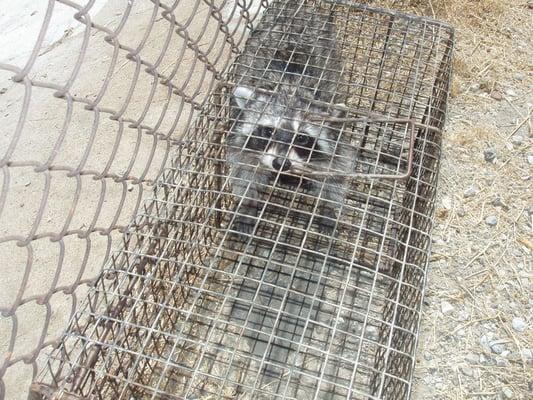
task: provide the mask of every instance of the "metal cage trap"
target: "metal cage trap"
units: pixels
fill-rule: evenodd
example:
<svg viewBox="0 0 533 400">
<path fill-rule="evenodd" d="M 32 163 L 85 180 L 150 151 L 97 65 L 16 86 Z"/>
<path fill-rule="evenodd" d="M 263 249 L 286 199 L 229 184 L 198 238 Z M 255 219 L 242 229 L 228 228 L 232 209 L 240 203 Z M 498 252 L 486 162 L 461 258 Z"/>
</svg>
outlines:
<svg viewBox="0 0 533 400">
<path fill-rule="evenodd" d="M 33 398 L 96 399 L 396 399 L 409 398 L 428 258 L 441 141 L 450 77 L 453 31 L 448 27 L 432 20 L 403 15 L 348 2 L 314 1 L 299 2 L 275 1 L 268 4 L 240 54 L 178 146 L 172 164 L 157 183 L 153 196 L 124 233 L 123 246 L 111 259 L 32 388 Z M 298 152 L 299 140 L 308 158 L 291 163 L 311 166 L 317 151 L 323 169 L 300 172 L 284 171 L 285 163 Z M 326 83 L 321 94 L 315 91 L 328 77 L 315 62 L 321 57 L 336 68 L 340 79 Z M 285 149 L 279 170 L 262 164 L 265 153 L 278 158 L 270 150 L 277 144 Z M 257 208 L 244 232 L 234 227 L 248 200 Z M 342 202 L 325 194 L 330 177 L 344 188 Z M 232 150 L 232 134 L 242 134 L 245 125 L 251 129 L 244 147 Z M 321 48 L 315 55 L 298 54 L 298 41 Z M 294 74 L 283 101 L 277 97 L 285 74 Z M 237 112 L 235 98 L 239 87 L 248 95 Z M 331 167 L 334 156 L 346 158 L 343 171 Z M 305 124 L 315 136 L 312 140 L 297 136 Z M 258 133 L 255 125 L 266 118 L 272 125 Z M 335 212 L 321 217 L 321 200 Z M 236 169 L 228 160 L 229 155 L 249 169 Z M 333 37 L 320 36 L 329 23 Z M 309 81 L 317 83 L 314 87 L 297 87 Z M 251 95 L 261 106 L 250 107 Z M 258 180 L 257 187 L 250 190 L 250 180 Z M 344 154 L 336 151 L 342 145 L 348 149 Z M 242 193 L 234 190 L 245 182 Z M 296 109 L 298 117 L 286 117 Z M 282 127 L 283 120 L 295 129 Z M 302 6 L 313 11 L 302 14 Z M 259 148 L 248 145 L 254 139 Z"/>
</svg>

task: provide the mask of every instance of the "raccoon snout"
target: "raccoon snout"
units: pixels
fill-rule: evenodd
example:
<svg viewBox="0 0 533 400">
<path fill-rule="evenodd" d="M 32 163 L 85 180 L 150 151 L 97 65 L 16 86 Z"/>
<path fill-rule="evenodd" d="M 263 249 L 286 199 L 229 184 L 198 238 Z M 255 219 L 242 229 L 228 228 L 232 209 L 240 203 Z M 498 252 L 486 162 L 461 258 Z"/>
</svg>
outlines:
<svg viewBox="0 0 533 400">
<path fill-rule="evenodd" d="M 272 162 L 272 165 L 274 169 L 284 172 L 290 169 L 292 164 L 291 161 L 285 158 L 280 157 L 276 157 Z"/>
</svg>

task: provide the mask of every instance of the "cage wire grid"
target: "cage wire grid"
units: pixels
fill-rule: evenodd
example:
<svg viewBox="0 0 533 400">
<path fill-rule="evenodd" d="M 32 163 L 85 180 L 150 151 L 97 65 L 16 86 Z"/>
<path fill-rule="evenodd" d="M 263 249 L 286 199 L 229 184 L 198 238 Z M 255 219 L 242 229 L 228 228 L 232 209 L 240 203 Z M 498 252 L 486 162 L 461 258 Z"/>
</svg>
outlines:
<svg viewBox="0 0 533 400">
<path fill-rule="evenodd" d="M 159 139 L 167 144 L 162 166 L 172 146 L 171 165 L 154 176 L 155 188 L 148 201 L 134 207 L 135 218 L 123 231 L 121 250 L 112 253 L 81 307 L 77 307 L 66 332 L 59 341 L 43 342 L 33 354 L 4 360 L 0 375 L 20 362 L 34 362 L 40 349 L 53 344 L 54 350 L 29 390 L 32 398 L 58 399 L 159 398 L 194 399 L 229 398 L 397 399 L 409 398 L 429 250 L 431 225 L 450 74 L 454 31 L 441 23 L 348 2 L 318 1 L 281 1 L 234 4 L 230 15 L 241 15 L 233 31 L 221 13 L 227 2 L 203 2 L 210 8 L 202 32 L 212 17 L 218 23 L 209 50 L 202 49 L 188 34 L 195 12 L 183 24 L 174 17 L 179 2 L 168 5 L 155 1 L 151 24 L 160 16 L 171 25 L 163 50 L 154 65 L 143 60 L 139 52 L 149 39 L 149 28 L 136 49 L 119 45 L 116 32 L 97 25 L 116 52 L 126 49 L 135 68 L 134 83 L 143 68 L 153 79 L 152 91 L 139 119 L 123 118 L 134 89 L 118 112 L 99 107 L 99 98 L 85 103 L 96 118 L 105 112 L 121 125 L 151 134 L 154 144 L 141 177 L 110 175 L 108 166 L 95 177 L 118 178 L 126 197 L 128 179 L 143 185 Z M 311 125 L 334 130 L 334 146 L 349 146 L 350 171 L 327 170 L 304 179 L 296 173 L 286 183 L 284 174 L 274 173 L 258 190 L 261 199 L 251 232 L 237 233 L 234 224 L 250 194 L 236 195 L 233 188 L 248 179 L 232 175 L 228 155 L 232 150 L 229 135 L 242 121 L 234 106 L 235 88 L 271 80 L 260 65 L 268 60 L 281 61 L 276 52 L 290 41 L 316 31 L 315 18 L 335 28 L 324 58 L 319 37 L 311 52 L 318 50 L 323 62 L 336 64 L 339 80 L 324 83 L 331 99 L 343 98 L 343 105 L 313 99 L 299 104 L 301 114 L 322 110 Z M 179 89 L 172 80 L 184 61 L 181 57 L 168 76 L 156 69 L 175 30 L 205 67 L 202 79 L 210 72 L 206 100 L 202 103 L 185 91 L 190 78 Z M 164 112 L 154 126 L 142 125 L 159 84 L 191 106 L 185 135 L 180 140 L 159 131 Z M 28 77 L 36 52 L 24 70 L 0 64 L 26 86 L 28 100 L 33 85 L 52 88 L 59 98 L 74 101 L 69 91 L 76 73 L 65 87 L 36 82 Z M 347 191 L 342 202 L 325 197 L 327 176 L 340 174 Z M 292 49 L 283 73 L 292 69 L 316 70 L 310 59 Z M 321 202 L 331 203 L 336 212 L 325 219 L 334 226 L 332 233 L 314 218 L 321 215 Z M 18 164 L 7 157 L 3 169 L 9 177 L 9 168 L 32 165 L 50 176 L 55 164 Z M 19 296 L 12 307 L 1 310 L 16 323 L 16 308 L 26 300 L 47 301 L 49 293 L 35 299 Z M 238 55 L 232 65 L 222 51 L 210 58 L 218 40 Z M 255 88 L 264 98 L 259 115 L 264 116 L 276 90 Z M 77 7 L 79 20 L 92 29 L 96 26 L 87 19 L 90 5 Z M 35 228 L 30 236 L 5 239 L 27 247 L 37 238 Z M 315 17 L 293 17 L 299 6 L 311 7 Z M 69 172 L 78 178 L 88 171 L 70 168 Z M 170 132 L 176 129 L 181 113 L 170 125 Z M 253 164 L 253 179 L 259 175 L 260 166 Z M 319 86 L 329 79 L 323 74 L 316 80 Z M 70 231 L 65 230 L 50 238 L 59 239 Z M 190 124 L 194 109 L 200 113 Z M 278 143 L 273 134 L 268 145 Z M 110 226 L 117 229 L 117 215 Z M 318 194 L 308 188 L 319 186 Z M 299 148 L 292 137 L 290 146 Z"/>
</svg>

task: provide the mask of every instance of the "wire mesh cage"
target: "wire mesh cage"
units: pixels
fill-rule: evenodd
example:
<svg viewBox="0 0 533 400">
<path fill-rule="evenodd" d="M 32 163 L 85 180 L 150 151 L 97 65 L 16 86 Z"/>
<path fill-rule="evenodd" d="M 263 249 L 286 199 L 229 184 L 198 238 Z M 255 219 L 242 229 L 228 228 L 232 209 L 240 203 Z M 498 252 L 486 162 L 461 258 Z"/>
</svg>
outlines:
<svg viewBox="0 0 533 400">
<path fill-rule="evenodd" d="M 442 132 L 450 78 L 453 32 L 448 26 L 432 20 L 395 13 L 347 1 L 261 1 L 253 13 L 250 3 L 232 5 L 246 29 L 241 32 L 222 18 L 222 4 L 205 1 L 226 43 L 237 56 L 232 64 L 215 71 L 205 102 L 193 106 L 199 113 L 180 140 L 167 140 L 174 150 L 169 165 L 157 178 L 152 196 L 139 207 L 132 222 L 125 228 L 120 250 L 112 254 L 64 333 L 29 390 L 32 399 L 301 399 L 394 399 L 409 398 L 427 265 Z M 173 22 L 177 3 L 170 7 L 155 1 L 154 12 Z M 155 81 L 168 86 L 170 76 L 154 74 Z M 189 26 L 186 22 L 176 29 L 186 38 Z M 202 59 L 205 53 L 196 48 L 195 58 Z"/>
</svg>

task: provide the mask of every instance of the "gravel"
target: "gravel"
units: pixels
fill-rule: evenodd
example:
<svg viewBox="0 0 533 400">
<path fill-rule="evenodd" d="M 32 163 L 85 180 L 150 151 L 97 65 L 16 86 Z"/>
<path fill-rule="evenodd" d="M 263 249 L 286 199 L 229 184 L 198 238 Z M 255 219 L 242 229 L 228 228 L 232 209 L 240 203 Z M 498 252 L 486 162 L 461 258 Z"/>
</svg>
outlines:
<svg viewBox="0 0 533 400">
<path fill-rule="evenodd" d="M 454 306 L 450 303 L 446 301 L 443 301 L 441 304 L 441 310 L 444 315 L 451 313 L 454 309 Z"/>
<path fill-rule="evenodd" d="M 484 158 L 486 162 L 492 163 L 496 161 L 497 155 L 496 150 L 493 148 L 489 148 L 484 151 Z"/>
<path fill-rule="evenodd" d="M 480 192 L 479 187 L 475 185 L 471 185 L 465 190 L 463 194 L 465 198 L 471 198 L 475 196 Z"/>
<path fill-rule="evenodd" d="M 515 331 L 520 332 L 524 332 L 526 328 L 526 323 L 523 318 L 515 317 L 512 321 L 512 326 Z"/>
<path fill-rule="evenodd" d="M 514 135 L 511 139 L 511 143 L 516 146 L 518 146 L 522 145 L 524 141 L 524 137 L 520 135 Z"/>
<path fill-rule="evenodd" d="M 491 343 L 490 346 L 491 351 L 496 354 L 502 354 L 505 349 L 504 345 L 500 343 Z"/>
<path fill-rule="evenodd" d="M 469 377 L 473 377 L 475 374 L 475 372 L 473 368 L 467 366 L 463 366 L 459 368 L 462 374 Z"/>
<path fill-rule="evenodd" d="M 485 217 L 485 223 L 490 226 L 496 226 L 498 222 L 498 218 L 496 216 L 492 215 Z"/>
<path fill-rule="evenodd" d="M 494 90 L 490 95 L 494 100 L 501 101 L 503 99 L 503 95 L 500 91 Z"/>
<path fill-rule="evenodd" d="M 476 7 L 463 0 L 435 0 L 431 2 L 387 0 L 373 3 L 409 12 L 413 11 L 447 20 L 456 28 L 457 44 L 454 54 L 454 77 L 448 110 L 446 130 L 443 135 L 441 167 L 433 238 L 441 238 L 434 241 L 426 289 L 427 305 L 424 309 L 421 327 L 419 354 L 432 354 L 432 361 L 422 356 L 416 368 L 413 399 L 434 400 L 506 400 L 533 400 L 533 381 L 531 377 L 533 330 L 527 310 L 533 308 L 533 278 L 530 260 L 533 249 L 531 234 L 532 218 L 527 212 L 532 209 L 531 192 L 533 158 L 531 120 L 525 120 L 533 108 L 533 73 L 527 70 L 531 63 L 530 21 L 528 9 L 523 0 L 494 0 L 478 3 Z M 519 332 L 512 327 L 513 317 L 521 317 L 526 323 L 525 331 Z M 443 301 L 453 304 L 454 310 L 444 316 Z M 484 221 L 489 216 L 496 217 L 496 224 L 492 226 Z M 437 370 L 427 368 L 430 363 L 438 366 Z M 515 43 L 517 51 L 509 52 Z"/>
<path fill-rule="evenodd" d="M 478 364 L 480 361 L 480 356 L 473 353 L 468 353 L 465 357 L 465 361 L 469 362 L 471 364 Z"/>
</svg>

